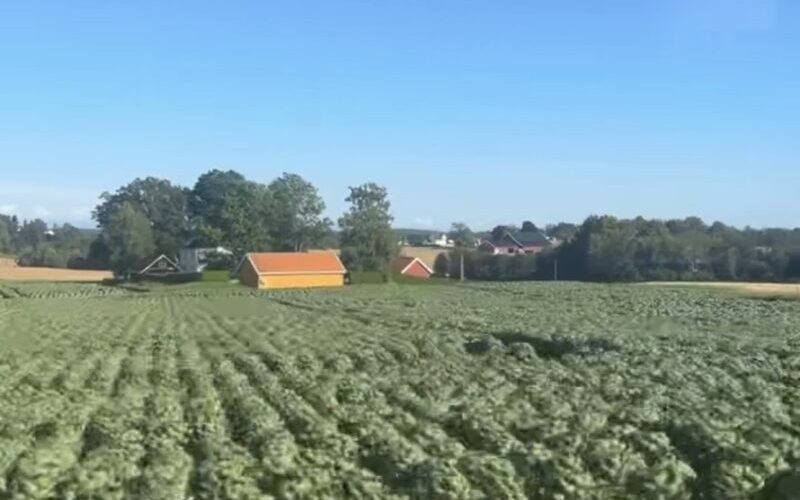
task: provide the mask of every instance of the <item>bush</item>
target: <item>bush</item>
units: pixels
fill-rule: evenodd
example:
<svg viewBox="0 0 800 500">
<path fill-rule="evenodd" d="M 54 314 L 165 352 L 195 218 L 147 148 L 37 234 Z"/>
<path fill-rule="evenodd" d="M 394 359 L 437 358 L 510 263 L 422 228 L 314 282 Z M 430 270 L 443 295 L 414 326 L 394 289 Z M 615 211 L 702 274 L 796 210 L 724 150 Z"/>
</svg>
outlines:
<svg viewBox="0 0 800 500">
<path fill-rule="evenodd" d="M 346 278 L 348 284 L 354 285 L 371 284 L 382 284 L 388 282 L 388 275 L 385 273 L 377 271 L 356 271 L 348 274 Z"/>
<path fill-rule="evenodd" d="M 230 271 L 235 267 L 236 263 L 234 256 L 220 253 L 215 253 L 207 255 L 206 260 L 206 264 L 205 271 Z"/>
<path fill-rule="evenodd" d="M 515 281 L 532 280 L 536 278 L 536 271 L 537 257 L 533 255 L 494 255 L 477 251 L 466 251 L 464 255 L 464 269 L 466 278 L 473 280 L 486 281 Z M 458 250 L 452 252 L 450 259 L 450 277 L 460 277 L 460 254 Z"/>
</svg>

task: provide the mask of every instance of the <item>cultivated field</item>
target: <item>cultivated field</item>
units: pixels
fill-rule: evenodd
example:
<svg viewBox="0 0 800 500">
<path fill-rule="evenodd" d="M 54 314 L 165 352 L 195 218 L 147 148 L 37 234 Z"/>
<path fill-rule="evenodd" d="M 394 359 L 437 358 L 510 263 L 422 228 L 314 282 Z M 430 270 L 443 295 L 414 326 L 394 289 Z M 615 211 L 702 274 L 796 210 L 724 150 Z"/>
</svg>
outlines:
<svg viewBox="0 0 800 500">
<path fill-rule="evenodd" d="M 0 268 L 15 267 L 17 267 L 16 261 L 13 257 L 0 254 Z"/>
<path fill-rule="evenodd" d="M 13 265 L 4 265 L 0 262 L 0 281 L 35 282 L 89 282 L 98 283 L 105 279 L 114 277 L 110 271 L 75 270 L 67 269 L 46 268 L 34 267 L 20 267 Z"/>
<path fill-rule="evenodd" d="M 760 283 L 738 282 L 651 282 L 643 285 L 652 286 L 688 288 L 705 288 L 756 296 L 780 296 L 800 298 L 800 283 L 795 284 L 785 283 Z"/>
<path fill-rule="evenodd" d="M 551 498 L 740 499 L 764 487 L 792 492 L 792 478 L 782 472 L 800 464 L 800 301 L 741 299 L 698 291 L 642 287 L 570 285 L 366 286 L 333 291 L 264 293 L 236 287 L 179 287 L 139 293 L 91 285 L 0 285 L 0 351 L 0 499 L 426 498 L 479 499 Z"/>
</svg>

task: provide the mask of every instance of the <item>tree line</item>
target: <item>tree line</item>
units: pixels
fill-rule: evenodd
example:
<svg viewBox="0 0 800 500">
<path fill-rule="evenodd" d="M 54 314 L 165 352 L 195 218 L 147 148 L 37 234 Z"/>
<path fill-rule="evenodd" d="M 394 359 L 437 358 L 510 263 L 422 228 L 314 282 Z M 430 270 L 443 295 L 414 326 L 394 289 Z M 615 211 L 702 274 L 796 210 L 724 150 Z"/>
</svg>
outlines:
<svg viewBox="0 0 800 500">
<path fill-rule="evenodd" d="M 96 232 L 77 228 L 69 224 L 49 226 L 46 222 L 40 219 L 20 221 L 16 216 L 0 214 L 0 254 L 16 256 L 19 263 L 24 266 L 57 267 L 87 267 L 85 259 Z"/>
<path fill-rule="evenodd" d="M 386 270 L 396 250 L 388 194 L 385 188 L 371 182 L 351 188 L 346 200 L 351 207 L 338 221 L 340 232 L 334 236 L 333 221 L 324 216 L 326 206 L 314 185 L 297 174 L 285 173 L 268 184 L 255 182 L 234 171 L 212 170 L 200 176 L 192 188 L 176 185 L 168 180 L 152 177 L 138 178 L 112 192 L 103 193 L 92 215 L 99 229 L 96 235 L 75 248 L 76 256 L 70 261 L 48 261 L 37 265 L 104 268 L 123 274 L 140 269 L 150 259 L 162 254 L 174 257 L 184 247 L 224 247 L 233 252 L 236 260 L 247 252 L 270 251 L 302 251 L 312 248 L 341 247 L 343 261 L 352 270 Z M 7 232 L 0 224 L 0 251 L 3 247 L 3 234 L 17 234 L 17 228 L 10 225 Z M 47 234 L 47 225 L 38 220 L 36 234 Z M 21 245 L 14 245 L 8 249 L 15 252 Z"/>
<path fill-rule="evenodd" d="M 716 221 L 709 225 L 697 217 L 669 220 L 646 219 L 642 217 L 631 219 L 620 219 L 609 216 L 590 216 L 580 225 L 561 223 L 547 226 L 542 232 L 554 241 L 554 245 L 538 255 L 496 256 L 473 250 L 477 237 L 464 224 L 454 224 L 450 236 L 461 241 L 457 249 L 437 261 L 435 271 L 442 275 L 459 276 L 460 255 L 464 254 L 465 276 L 472 280 L 551 280 L 555 279 L 606 282 L 655 281 L 800 281 L 800 228 L 739 229 Z M 520 231 L 513 226 L 498 226 L 490 233 L 484 233 L 485 237 L 496 237 L 506 230 Z"/>
<path fill-rule="evenodd" d="M 339 248 L 347 269 L 385 271 L 398 248 L 392 228 L 391 206 L 386 189 L 373 183 L 350 188 L 346 200 L 351 206 L 338 220 L 339 232 L 333 232 L 334 222 L 324 215 L 326 206 L 315 186 L 298 175 L 285 173 L 267 184 L 255 182 L 234 171 L 212 170 L 200 176 L 191 188 L 178 186 L 165 179 L 151 177 L 136 179 L 111 193 L 103 193 L 92 215 L 99 228 L 93 232 L 66 225 L 49 227 L 42 220 L 20 221 L 14 216 L 0 215 L 0 253 L 15 254 L 22 265 L 103 269 L 124 273 L 138 268 L 161 253 L 174 257 L 183 247 L 226 247 L 238 257 L 249 251 L 301 251 L 313 248 Z M 792 281 L 800 279 L 800 229 L 740 229 L 717 222 L 708 225 L 698 217 L 669 220 L 645 219 L 620 219 L 609 216 L 591 216 L 579 225 L 564 222 L 540 228 L 528 220 L 517 226 L 497 226 L 491 231 L 476 234 L 464 223 L 454 223 L 449 234 L 457 249 L 436 261 L 435 274 L 460 277 L 462 254 L 465 278 L 481 280 L 570 280 L 593 281 L 694 280 Z M 477 240 L 498 238 L 507 231 L 515 234 L 521 231 L 540 231 L 557 243 L 539 255 L 495 256 L 475 250 Z"/>
</svg>

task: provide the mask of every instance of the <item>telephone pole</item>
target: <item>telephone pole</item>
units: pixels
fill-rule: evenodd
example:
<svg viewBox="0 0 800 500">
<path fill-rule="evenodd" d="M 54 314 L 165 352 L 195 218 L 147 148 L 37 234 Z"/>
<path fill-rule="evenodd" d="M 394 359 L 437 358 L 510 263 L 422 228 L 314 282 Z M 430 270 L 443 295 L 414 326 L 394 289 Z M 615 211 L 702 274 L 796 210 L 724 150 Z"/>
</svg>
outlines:
<svg viewBox="0 0 800 500">
<path fill-rule="evenodd" d="M 465 280 L 464 271 L 465 267 L 464 262 L 464 249 L 462 248 L 460 252 L 460 281 L 464 281 Z"/>
<path fill-rule="evenodd" d="M 554 269 L 553 271 L 554 281 L 558 281 L 558 259 L 554 259 Z"/>
</svg>

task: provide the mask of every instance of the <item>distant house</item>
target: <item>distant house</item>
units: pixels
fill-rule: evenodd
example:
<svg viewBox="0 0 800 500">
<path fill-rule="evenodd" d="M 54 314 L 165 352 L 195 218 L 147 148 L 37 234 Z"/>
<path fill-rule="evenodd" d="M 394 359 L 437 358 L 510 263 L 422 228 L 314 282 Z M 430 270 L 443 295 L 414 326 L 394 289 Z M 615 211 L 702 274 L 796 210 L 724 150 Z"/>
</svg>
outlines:
<svg viewBox="0 0 800 500">
<path fill-rule="evenodd" d="M 521 231 L 515 234 L 506 231 L 501 238 L 497 239 L 485 240 L 479 245 L 479 249 L 496 255 L 537 254 L 541 252 L 552 245 L 551 241 L 539 231 Z"/>
<path fill-rule="evenodd" d="M 442 249 L 431 247 L 424 247 L 404 246 L 400 248 L 399 255 L 403 257 L 419 258 L 427 267 L 433 269 L 435 266 L 436 259 L 443 254 L 447 255 L 447 251 Z"/>
<path fill-rule="evenodd" d="M 431 277 L 433 270 L 419 258 L 415 257 L 410 257 L 400 256 L 393 261 L 391 267 L 392 273 L 410 277 L 426 279 Z"/>
<path fill-rule="evenodd" d="M 179 251 L 178 262 L 181 268 L 186 272 L 191 272 L 195 273 L 205 271 L 209 258 L 217 256 L 232 256 L 233 252 L 223 247 L 214 247 L 212 248 L 184 248 Z"/>
<path fill-rule="evenodd" d="M 183 272 L 180 266 L 170 258 L 163 254 L 160 255 L 137 273 L 141 276 L 152 277 L 160 277 L 171 274 L 175 274 Z"/>
<path fill-rule="evenodd" d="M 431 234 L 425 241 L 425 246 L 429 246 L 443 248 L 452 248 L 456 246 L 453 240 L 449 238 L 447 234 L 443 234 L 437 235 Z"/>
<path fill-rule="evenodd" d="M 266 289 L 309 288 L 324 287 L 343 287 L 346 269 L 335 252 L 314 252 L 312 253 L 249 253 L 243 258 L 236 271 L 241 283 L 255 288 Z"/>
</svg>

